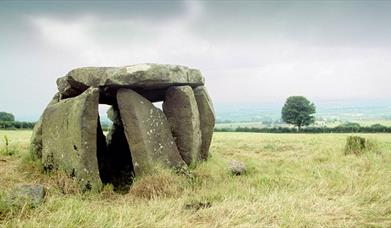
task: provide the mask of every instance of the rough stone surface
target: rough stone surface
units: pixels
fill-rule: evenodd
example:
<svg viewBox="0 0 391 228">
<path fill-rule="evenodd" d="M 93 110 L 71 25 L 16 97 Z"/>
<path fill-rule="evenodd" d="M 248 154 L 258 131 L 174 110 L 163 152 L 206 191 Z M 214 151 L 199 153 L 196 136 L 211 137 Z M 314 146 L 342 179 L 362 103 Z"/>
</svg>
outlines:
<svg viewBox="0 0 391 228">
<path fill-rule="evenodd" d="M 105 101 L 105 95 L 110 97 L 114 96 L 118 88 L 124 87 L 132 89 L 154 102 L 155 101 L 164 100 L 164 90 L 170 86 L 177 85 L 190 85 L 194 87 L 204 84 L 204 79 L 199 70 L 177 65 L 149 64 L 139 64 L 122 67 L 87 67 L 75 69 L 71 71 L 65 76 L 57 80 L 57 84 L 59 91 L 63 98 L 76 96 L 84 91 L 89 87 L 105 87 L 105 90 L 103 91 L 101 101 L 105 103 L 110 101 Z"/>
<path fill-rule="evenodd" d="M 41 116 L 34 126 L 31 138 L 30 150 L 30 154 L 31 154 L 33 159 L 35 160 L 43 158 L 42 157 L 42 116 Z"/>
<path fill-rule="evenodd" d="M 31 137 L 30 152 L 34 160 L 38 159 L 42 159 L 42 121 L 43 115 L 42 115 L 37 122 L 34 127 L 33 132 Z M 49 103 L 48 106 L 53 104 L 58 103 L 60 96 L 59 92 L 58 94 L 57 92 L 55 95 Z"/>
<path fill-rule="evenodd" d="M 202 160 L 207 160 L 215 122 L 215 117 L 212 103 L 204 86 L 204 79 L 199 70 L 177 65 L 152 64 L 148 63 L 118 67 L 85 67 L 72 70 L 65 76 L 57 80 L 58 92 L 46 108 L 35 126 L 32 134 L 30 151 L 33 158 L 42 160 L 44 168 L 49 171 L 59 169 L 67 172 L 69 176 L 74 177 L 79 180 L 82 190 L 94 189 L 101 189 L 102 184 L 112 184 L 117 192 L 128 192 L 134 177 L 155 171 L 155 167 L 163 166 L 179 168 L 183 173 L 188 173 L 187 166 Z M 100 124 L 98 112 L 98 104 L 107 104 L 112 106 L 107 115 L 114 122 L 106 137 Z M 163 101 L 163 111 L 156 107 L 150 102 Z"/>
<path fill-rule="evenodd" d="M 78 97 L 66 99 L 52 105 L 49 105 L 43 115 L 42 124 L 42 136 L 43 142 L 42 159 L 44 167 L 48 170 L 57 169 L 61 169 L 67 172 L 71 176 L 76 177 L 81 183 L 83 189 L 99 189 L 101 186 L 101 181 L 99 175 L 97 156 L 98 103 L 99 95 L 98 89 L 90 88 Z"/>
<path fill-rule="evenodd" d="M 96 152 L 99 170 L 99 174 L 102 182 L 106 184 L 109 177 L 108 173 L 110 169 L 109 164 L 109 159 L 110 155 L 106 142 L 106 138 L 104 134 L 100 123 L 100 118 L 97 124 L 97 133 L 96 131 L 97 138 L 96 136 L 97 144 L 97 150 Z"/>
<path fill-rule="evenodd" d="M 107 156 L 105 156 L 106 163 L 105 172 L 107 176 L 105 183 L 112 183 L 114 187 L 114 190 L 117 190 L 121 192 L 126 192 L 129 188 L 132 182 L 134 175 L 132 160 L 130 149 L 125 135 L 124 130 L 119 112 L 118 107 L 114 106 L 107 111 L 109 119 L 113 121 L 113 123 L 107 135 L 106 142 L 107 140 L 107 147 L 109 152 Z"/>
<path fill-rule="evenodd" d="M 45 195 L 46 192 L 44 187 L 41 185 L 18 185 L 13 188 L 13 189 L 11 193 L 11 198 L 15 203 L 19 203 L 23 205 L 26 203 L 32 207 L 36 207 L 43 203 Z"/>
<path fill-rule="evenodd" d="M 117 105 L 110 107 L 107 111 L 107 117 L 111 120 L 114 125 L 122 125 L 122 123 L 119 111 Z"/>
<path fill-rule="evenodd" d="M 211 99 L 208 94 L 206 88 L 203 86 L 199 86 L 194 89 L 194 93 L 197 103 L 200 119 L 200 125 L 202 142 L 201 147 L 201 159 L 207 160 L 212 139 L 215 122 L 215 115 L 213 105 Z"/>
<path fill-rule="evenodd" d="M 165 100 L 163 104 L 163 110 L 168 120 L 179 151 L 183 159 L 188 165 L 201 159 L 200 151 L 201 149 L 201 143 L 200 120 L 197 104 L 192 88 L 189 86 L 181 86 L 177 87 L 170 87 L 167 91 Z"/>
<path fill-rule="evenodd" d="M 247 170 L 247 169 L 244 163 L 240 161 L 236 160 L 232 160 L 228 163 L 228 167 L 230 171 L 233 175 L 240 175 L 244 174 Z"/>
<path fill-rule="evenodd" d="M 117 101 L 124 130 L 131 152 L 133 165 L 136 176 L 152 172 L 155 165 L 160 165 L 179 168 L 182 168 L 186 166 L 180 155 L 176 146 L 174 140 L 170 131 L 170 127 L 165 116 L 161 110 L 157 108 L 145 98 L 134 91 L 127 89 L 120 89 L 117 94 Z"/>
</svg>

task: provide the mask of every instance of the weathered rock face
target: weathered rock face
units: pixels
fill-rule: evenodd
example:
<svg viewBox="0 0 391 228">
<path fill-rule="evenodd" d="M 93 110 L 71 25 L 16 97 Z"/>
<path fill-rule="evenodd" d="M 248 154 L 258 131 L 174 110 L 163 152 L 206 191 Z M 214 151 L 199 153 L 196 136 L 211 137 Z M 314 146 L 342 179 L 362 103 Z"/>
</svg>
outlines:
<svg viewBox="0 0 391 228">
<path fill-rule="evenodd" d="M 203 86 L 199 86 L 194 89 L 194 93 L 197 103 L 200 119 L 200 126 L 202 138 L 201 153 L 201 159 L 207 160 L 213 134 L 215 123 L 215 117 L 213 105 L 205 87 Z"/>
<path fill-rule="evenodd" d="M 177 87 L 170 87 L 167 91 L 165 100 L 163 104 L 163 110 L 171 127 L 172 132 L 181 155 L 184 161 L 189 165 L 193 162 L 200 160 L 201 156 L 200 152 L 201 148 L 200 118 L 196 100 L 192 88 L 189 86 L 181 86 Z"/>
<path fill-rule="evenodd" d="M 78 179 L 84 189 L 99 189 L 102 184 L 112 184 L 115 191 L 127 192 L 135 176 L 153 172 L 156 166 L 172 167 L 182 169 L 187 169 L 188 165 L 207 159 L 215 121 L 212 102 L 204 86 L 204 79 L 199 70 L 189 68 L 184 66 L 153 64 L 139 64 L 122 67 L 89 67 L 72 70 L 64 77 L 58 79 L 57 83 L 59 91 L 45 110 L 35 127 L 31 141 L 31 153 L 34 159 L 41 159 L 46 170 L 64 169 L 69 175 Z M 108 104 L 112 106 L 107 115 L 113 122 L 106 137 L 100 124 L 98 112 L 98 104 Z M 164 112 L 157 108 L 150 102 L 164 101 L 163 106 Z"/>
<path fill-rule="evenodd" d="M 30 150 L 30 152 L 33 158 L 36 159 L 41 159 L 42 157 L 42 121 L 43 115 L 42 115 L 35 125 L 33 131 L 31 139 Z M 60 94 L 58 92 L 52 99 L 49 103 L 48 106 L 49 106 L 58 102 L 60 98 Z"/>
<path fill-rule="evenodd" d="M 229 170 L 232 174 L 237 176 L 242 175 L 246 173 L 247 169 L 244 163 L 240 161 L 236 160 L 231 160 L 228 164 L 228 168 Z"/>
<path fill-rule="evenodd" d="M 41 185 L 18 185 L 13 188 L 13 189 L 10 194 L 10 197 L 13 202 L 13 204 L 20 204 L 20 206 L 24 206 L 27 205 L 31 207 L 37 207 L 41 204 L 43 203 L 46 192 L 44 187 Z"/>
<path fill-rule="evenodd" d="M 97 156 L 97 131 L 99 90 L 92 87 L 79 96 L 74 98 L 70 98 L 48 106 L 43 115 L 42 122 L 42 140 L 43 144 L 42 157 L 43 164 L 45 168 L 50 170 L 59 168 L 65 170 L 69 175 L 74 176 L 80 180 L 83 188 L 88 189 L 99 189 L 101 185 L 101 181 L 99 175 Z"/>
<path fill-rule="evenodd" d="M 114 106 L 108 110 L 108 116 L 113 122 L 107 135 L 107 147 L 109 152 L 105 159 L 106 166 L 104 172 L 106 176 L 104 183 L 112 183 L 114 187 L 114 190 L 124 192 L 128 191 L 132 182 L 134 175 L 133 165 L 132 160 L 130 149 L 125 134 L 123 126 L 119 112 L 118 107 Z"/>
<path fill-rule="evenodd" d="M 185 165 L 178 151 L 173 138 L 171 134 L 167 120 L 162 111 L 157 108 L 145 98 L 132 90 L 126 89 L 120 89 L 117 94 L 117 101 L 126 137 L 131 151 L 134 170 L 136 175 L 144 174 L 149 172 L 158 164 L 171 167 L 183 167 Z"/>
<path fill-rule="evenodd" d="M 96 149 L 96 153 L 98 164 L 100 178 L 103 183 L 109 183 L 108 178 L 109 180 L 110 174 L 109 176 L 110 169 L 110 165 L 109 161 L 110 155 L 106 142 L 106 138 L 103 132 L 102 127 L 100 123 L 99 116 L 98 118 L 96 136 L 96 142 L 97 146 Z"/>
<path fill-rule="evenodd" d="M 172 65 L 150 64 L 140 64 L 123 67 L 91 67 L 79 68 L 71 71 L 64 77 L 58 79 L 57 82 L 58 88 L 62 97 L 70 97 L 75 96 L 81 93 L 89 87 L 105 87 L 104 93 L 109 93 L 109 96 L 116 92 L 117 89 L 123 87 L 132 89 L 147 97 L 154 102 L 155 101 L 162 101 L 164 98 L 164 90 L 169 87 L 175 85 L 190 85 L 194 87 L 204 84 L 204 80 L 199 70 L 189 68 L 184 66 Z M 157 95 L 155 90 L 160 91 Z"/>
</svg>

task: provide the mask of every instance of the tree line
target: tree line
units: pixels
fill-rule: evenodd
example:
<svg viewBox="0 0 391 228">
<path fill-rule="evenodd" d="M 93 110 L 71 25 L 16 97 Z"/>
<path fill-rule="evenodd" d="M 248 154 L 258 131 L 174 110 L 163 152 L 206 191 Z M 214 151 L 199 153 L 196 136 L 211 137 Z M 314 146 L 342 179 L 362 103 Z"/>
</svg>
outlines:
<svg viewBox="0 0 391 228">
<path fill-rule="evenodd" d="M 35 123 L 36 122 L 32 122 L 16 121 L 0 121 L 0 129 L 32 129 L 34 127 Z"/>
<path fill-rule="evenodd" d="M 384 126 L 379 124 L 375 124 L 371 126 L 361 126 L 356 123 L 349 123 L 345 124 L 335 127 L 311 127 L 301 128 L 300 132 L 305 133 L 391 133 L 391 127 Z M 234 129 L 230 128 L 215 128 L 215 132 L 247 132 L 268 133 L 296 133 L 298 132 L 296 128 L 285 127 L 269 128 L 244 127 L 243 127 L 238 127 Z"/>
<path fill-rule="evenodd" d="M 0 112 L 0 129 L 31 129 L 34 127 L 35 123 L 36 122 L 29 122 L 19 121 L 15 121 L 15 118 L 13 114 L 11 113 L 4 112 Z"/>
<path fill-rule="evenodd" d="M 369 127 L 365 126 L 361 126 L 357 123 L 348 123 L 340 125 L 336 127 L 311 127 L 310 125 L 314 123 L 315 119 L 314 114 L 316 113 L 316 109 L 315 104 L 311 102 L 306 98 L 302 96 L 292 96 L 288 97 L 281 111 L 281 119 L 286 123 L 296 127 L 287 127 L 267 128 L 245 127 L 239 127 L 235 129 L 229 128 L 216 128 L 215 131 L 218 132 L 249 132 L 272 133 L 295 133 L 299 132 L 306 133 L 391 133 L 391 127 L 384 126 L 379 124 L 375 124 Z"/>
</svg>

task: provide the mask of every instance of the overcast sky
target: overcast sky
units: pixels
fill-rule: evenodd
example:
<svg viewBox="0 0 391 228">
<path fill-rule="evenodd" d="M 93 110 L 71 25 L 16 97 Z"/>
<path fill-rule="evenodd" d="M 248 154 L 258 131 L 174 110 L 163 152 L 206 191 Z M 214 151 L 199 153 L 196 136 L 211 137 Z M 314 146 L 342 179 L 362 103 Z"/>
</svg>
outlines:
<svg viewBox="0 0 391 228">
<path fill-rule="evenodd" d="M 387 99 L 391 97 L 391 1 L 216 1 L 98 1 L 71 1 L 9 2 L 0 0 L 0 110 L 14 113 L 19 120 L 35 120 L 56 91 L 56 78 L 64 75 L 73 68 L 85 66 L 119 66 L 147 62 L 179 64 L 200 69 L 206 79 L 206 84 L 215 103 L 243 103 L 280 102 L 290 95 L 303 95 L 315 100 L 334 100 Z"/>
</svg>

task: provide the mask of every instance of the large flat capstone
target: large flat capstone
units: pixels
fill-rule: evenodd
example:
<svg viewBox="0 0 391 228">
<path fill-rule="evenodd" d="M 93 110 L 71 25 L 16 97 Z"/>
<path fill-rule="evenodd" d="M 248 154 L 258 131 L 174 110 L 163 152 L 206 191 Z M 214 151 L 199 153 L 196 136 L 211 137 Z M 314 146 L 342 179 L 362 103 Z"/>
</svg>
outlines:
<svg viewBox="0 0 391 228">
<path fill-rule="evenodd" d="M 74 98 L 62 100 L 55 104 L 49 105 L 44 112 L 42 120 L 42 141 L 43 145 L 42 154 L 42 161 L 45 168 L 49 170 L 55 169 L 60 169 L 65 171 L 71 176 L 73 176 L 79 180 L 83 189 L 100 189 L 101 183 L 98 166 L 97 153 L 97 132 L 99 92 L 97 88 L 90 88 L 82 94 Z"/>
<path fill-rule="evenodd" d="M 161 110 L 155 107 L 152 103 L 142 96 L 134 91 L 127 89 L 119 89 L 117 95 L 117 102 L 126 137 L 130 148 L 134 170 L 136 176 L 148 173 L 153 172 L 155 165 L 159 166 L 160 165 L 168 167 L 182 168 L 186 166 L 179 153 L 170 130 L 170 127 L 164 114 Z"/>
<path fill-rule="evenodd" d="M 33 131 L 30 150 L 33 158 L 41 161 L 46 170 L 60 170 L 67 171 L 68 175 L 78 180 L 83 190 L 92 189 L 97 190 L 101 189 L 102 184 L 112 184 L 116 192 L 128 192 L 135 177 L 139 177 L 145 174 L 157 172 L 155 168 L 162 166 L 181 169 L 187 169 L 189 165 L 195 165 L 202 160 L 207 160 L 211 143 L 215 119 L 212 102 L 204 86 L 204 79 L 199 70 L 179 65 L 153 64 L 148 63 L 117 67 L 85 67 L 72 70 L 63 77 L 57 79 L 58 92 L 43 112 Z M 100 104 L 106 104 L 111 106 L 108 116 L 113 122 L 108 133 L 104 134 L 99 118 L 98 109 Z M 151 102 L 163 101 L 163 112 Z"/>
<path fill-rule="evenodd" d="M 177 65 L 155 64 L 138 64 L 122 67 L 87 67 L 75 69 L 71 71 L 65 76 L 57 80 L 58 90 L 63 98 L 76 96 L 90 87 L 100 87 L 105 89 L 101 93 L 101 103 L 112 103 L 112 99 L 115 95 L 118 88 L 127 88 L 132 89 L 153 102 L 158 101 L 163 101 L 165 92 L 168 87 L 178 85 L 188 85 L 195 87 L 204 84 L 204 79 L 199 70 Z"/>
<path fill-rule="evenodd" d="M 201 158 L 200 152 L 201 148 L 201 143 L 200 120 L 197 104 L 192 88 L 189 86 L 181 86 L 177 87 L 170 87 L 167 91 L 165 100 L 163 104 L 163 109 L 164 113 L 167 117 L 169 123 L 174 137 L 175 137 L 177 146 L 184 161 L 189 165 L 193 162 L 200 160 Z"/>
</svg>

